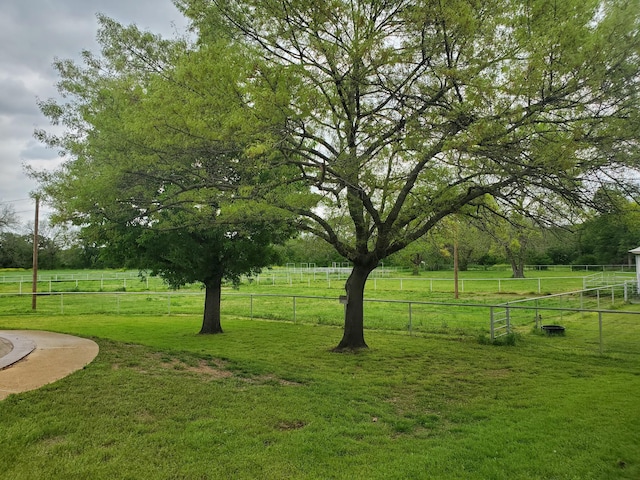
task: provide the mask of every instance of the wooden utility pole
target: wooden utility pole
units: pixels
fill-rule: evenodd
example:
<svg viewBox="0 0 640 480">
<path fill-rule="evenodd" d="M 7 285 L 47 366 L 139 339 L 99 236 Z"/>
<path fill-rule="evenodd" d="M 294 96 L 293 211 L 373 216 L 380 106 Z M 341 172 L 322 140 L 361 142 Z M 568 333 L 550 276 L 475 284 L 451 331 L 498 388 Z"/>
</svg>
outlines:
<svg viewBox="0 0 640 480">
<path fill-rule="evenodd" d="M 454 241 L 454 245 L 453 247 L 454 253 L 453 252 L 454 259 L 454 298 L 457 299 L 459 298 L 459 279 L 458 275 L 459 269 L 458 244 L 457 231 L 457 225 L 456 228 L 456 237 Z"/>
<path fill-rule="evenodd" d="M 39 195 L 35 195 L 35 220 L 34 227 L 33 250 L 33 262 L 32 266 L 33 270 L 32 289 L 32 310 L 36 310 L 37 306 L 37 290 L 38 268 L 38 240 L 39 236 L 38 232 L 39 216 Z"/>
<path fill-rule="evenodd" d="M 453 250 L 454 272 L 454 298 L 457 299 L 459 298 L 459 254 L 458 250 L 459 228 L 458 220 L 455 216 L 453 219 L 453 229 L 454 237 Z"/>
</svg>

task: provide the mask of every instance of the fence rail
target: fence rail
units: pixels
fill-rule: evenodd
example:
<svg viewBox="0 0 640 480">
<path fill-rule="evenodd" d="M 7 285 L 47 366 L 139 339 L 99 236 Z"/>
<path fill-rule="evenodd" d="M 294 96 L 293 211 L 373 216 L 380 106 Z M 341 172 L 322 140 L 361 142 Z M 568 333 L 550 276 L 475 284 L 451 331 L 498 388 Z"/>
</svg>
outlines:
<svg viewBox="0 0 640 480">
<path fill-rule="evenodd" d="M 545 292 L 565 290 L 574 291 L 595 285 L 592 277 L 574 276 L 518 278 L 459 278 L 458 285 L 460 293 L 513 293 L 531 295 L 541 295 Z M 121 276 L 55 275 L 39 277 L 37 290 L 50 293 L 73 291 L 77 292 L 104 291 L 157 291 L 168 288 L 161 278 L 152 276 L 139 276 L 125 275 Z M 328 271 L 305 271 L 269 273 L 257 275 L 249 279 L 244 279 L 244 282 L 262 287 L 277 286 L 293 286 L 313 288 L 343 289 L 348 272 Z M 402 277 L 378 275 L 369 279 L 367 286 L 368 291 L 388 290 L 439 293 L 453 292 L 455 288 L 454 279 L 449 277 Z M 32 291 L 32 279 L 23 276 L 17 277 L 0 276 L 0 293 L 26 293 Z M 616 275 L 615 282 L 635 281 L 635 276 Z M 198 284 L 184 288 L 199 288 Z M 615 283 L 609 280 L 608 285 Z"/>
<path fill-rule="evenodd" d="M 594 298 L 582 305 L 543 304 L 541 299 L 530 304 L 512 302 L 508 305 L 493 305 L 478 303 L 455 303 L 375 299 L 367 298 L 365 302 L 366 328 L 404 332 L 410 335 L 439 334 L 497 338 L 496 332 L 514 332 L 522 334 L 536 332 L 540 324 L 552 322 L 564 325 L 567 333 L 561 341 L 572 349 L 611 354 L 640 354 L 640 311 L 629 310 L 630 306 L 618 300 L 617 307 L 625 306 L 626 310 L 592 308 Z M 57 315 L 174 315 L 201 315 L 204 301 L 204 292 L 173 292 L 59 292 L 38 294 L 38 315 L 50 315 L 54 322 Z M 224 292 L 221 306 L 223 316 L 342 326 L 344 311 L 337 297 Z M 31 309 L 31 294 L 0 294 L 0 318 L 4 315 L 29 315 L 34 313 Z M 500 319 L 503 324 L 492 324 Z"/>
<path fill-rule="evenodd" d="M 510 325 L 526 324 L 530 319 L 532 313 L 537 325 L 562 322 L 566 313 L 578 311 L 582 312 L 599 311 L 608 307 L 613 308 L 621 306 L 627 303 L 632 299 L 638 298 L 636 281 L 624 281 L 624 283 L 605 285 L 582 290 L 555 294 L 538 297 L 515 300 L 499 305 L 506 309 L 507 323 L 506 333 L 510 332 Z M 491 339 L 496 339 L 492 322 L 492 328 Z M 525 315 L 525 319 L 518 319 L 521 315 Z M 544 320 L 541 311 L 545 311 Z"/>
<path fill-rule="evenodd" d="M 100 280 L 114 280 L 140 278 L 144 276 L 137 271 L 127 271 L 123 272 L 95 272 L 73 273 L 38 273 L 38 282 L 89 280 L 95 281 Z M 31 282 L 33 278 L 32 273 L 26 274 L 4 274 L 0 275 L 0 283 L 8 283 Z"/>
</svg>

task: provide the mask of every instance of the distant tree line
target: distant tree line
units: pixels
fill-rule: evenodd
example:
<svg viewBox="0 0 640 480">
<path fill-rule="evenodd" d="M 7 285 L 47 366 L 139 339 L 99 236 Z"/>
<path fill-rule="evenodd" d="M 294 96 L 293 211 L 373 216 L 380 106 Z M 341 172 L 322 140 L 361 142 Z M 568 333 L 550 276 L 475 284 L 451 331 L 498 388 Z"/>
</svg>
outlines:
<svg viewBox="0 0 640 480">
<path fill-rule="evenodd" d="M 516 225 L 504 223 L 500 225 L 479 224 L 475 219 L 460 217 L 455 229 L 450 226 L 433 231 L 404 250 L 386 259 L 384 265 L 411 269 L 415 272 L 444 270 L 453 268 L 453 255 L 454 243 L 457 237 L 460 271 L 472 268 L 487 268 L 502 264 L 511 265 L 515 257 L 525 265 L 623 265 L 629 262 L 628 251 L 640 245 L 640 205 L 619 195 L 615 205 L 600 214 L 595 214 L 580 223 L 563 227 L 556 226 Z M 328 245 L 312 236 L 303 236 L 288 241 L 280 250 L 283 261 L 290 263 L 314 263 L 320 267 L 346 261 Z"/>
<path fill-rule="evenodd" d="M 44 235 L 39 235 L 38 265 L 42 269 L 75 269 L 104 268 L 113 267 L 100 259 L 100 248 L 93 248 L 80 242 L 71 244 L 62 243 L 58 240 Z M 12 232 L 1 232 L 0 237 L 0 268 L 30 269 L 32 265 L 33 245 L 33 233 L 23 234 Z"/>
<path fill-rule="evenodd" d="M 634 202 L 619 199 L 615 209 L 592 217 L 580 224 L 563 228 L 555 226 L 546 228 L 518 226 L 509 231 L 487 232 L 486 226 L 480 227 L 470 219 L 461 218 L 457 230 L 457 235 L 460 271 L 472 268 L 488 268 L 492 266 L 511 263 L 510 255 L 520 254 L 525 265 L 626 265 L 630 259 L 627 251 L 640 245 L 640 207 Z M 128 266 L 123 258 L 117 258 L 91 240 L 50 228 L 44 228 L 39 240 L 39 267 L 45 269 L 120 268 Z M 427 235 L 408 248 L 386 259 L 385 265 L 411 269 L 415 272 L 453 269 L 454 230 L 444 228 Z M 318 266 L 328 266 L 346 261 L 329 244 L 314 236 L 302 235 L 277 246 L 273 261 L 277 263 L 314 264 Z M 33 233 L 17 233 L 13 231 L 1 231 L 0 236 L 0 268 L 18 268 L 29 269 L 32 265 Z M 499 234 L 504 234 L 505 241 L 499 241 Z"/>
</svg>

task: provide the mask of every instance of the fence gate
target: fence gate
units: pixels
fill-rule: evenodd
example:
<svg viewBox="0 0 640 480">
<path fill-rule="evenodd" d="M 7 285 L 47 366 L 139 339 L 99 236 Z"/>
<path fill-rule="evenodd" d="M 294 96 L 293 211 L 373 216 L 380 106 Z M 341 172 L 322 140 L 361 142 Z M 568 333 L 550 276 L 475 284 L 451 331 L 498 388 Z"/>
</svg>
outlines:
<svg viewBox="0 0 640 480">
<path fill-rule="evenodd" d="M 510 326 L 510 310 L 509 306 L 492 306 L 490 309 L 490 333 L 492 341 L 502 336 L 509 334 L 511 329 Z"/>
</svg>

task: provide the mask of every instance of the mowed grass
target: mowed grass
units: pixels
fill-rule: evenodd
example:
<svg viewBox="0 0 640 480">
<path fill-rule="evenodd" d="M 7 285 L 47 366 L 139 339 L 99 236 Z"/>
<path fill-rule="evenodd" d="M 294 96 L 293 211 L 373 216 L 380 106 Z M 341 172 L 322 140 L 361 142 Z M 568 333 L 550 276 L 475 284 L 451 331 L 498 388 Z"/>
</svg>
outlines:
<svg viewBox="0 0 640 480">
<path fill-rule="evenodd" d="M 224 335 L 198 336 L 199 316 L 29 315 L 28 316 L 15 315 L 0 318 L 0 328 L 44 329 L 91 337 L 101 346 L 99 356 L 86 368 L 41 389 L 11 396 L 0 403 L 0 477 L 15 479 L 52 478 L 83 479 L 417 479 L 640 479 L 640 367 L 637 356 L 615 357 L 576 353 L 562 347 L 570 338 L 522 335 L 516 346 L 486 345 L 470 337 L 435 335 L 411 336 L 381 331 L 366 331 L 370 350 L 354 354 L 331 353 L 341 334 L 339 327 L 242 319 L 227 314 L 223 320 Z"/>
</svg>

